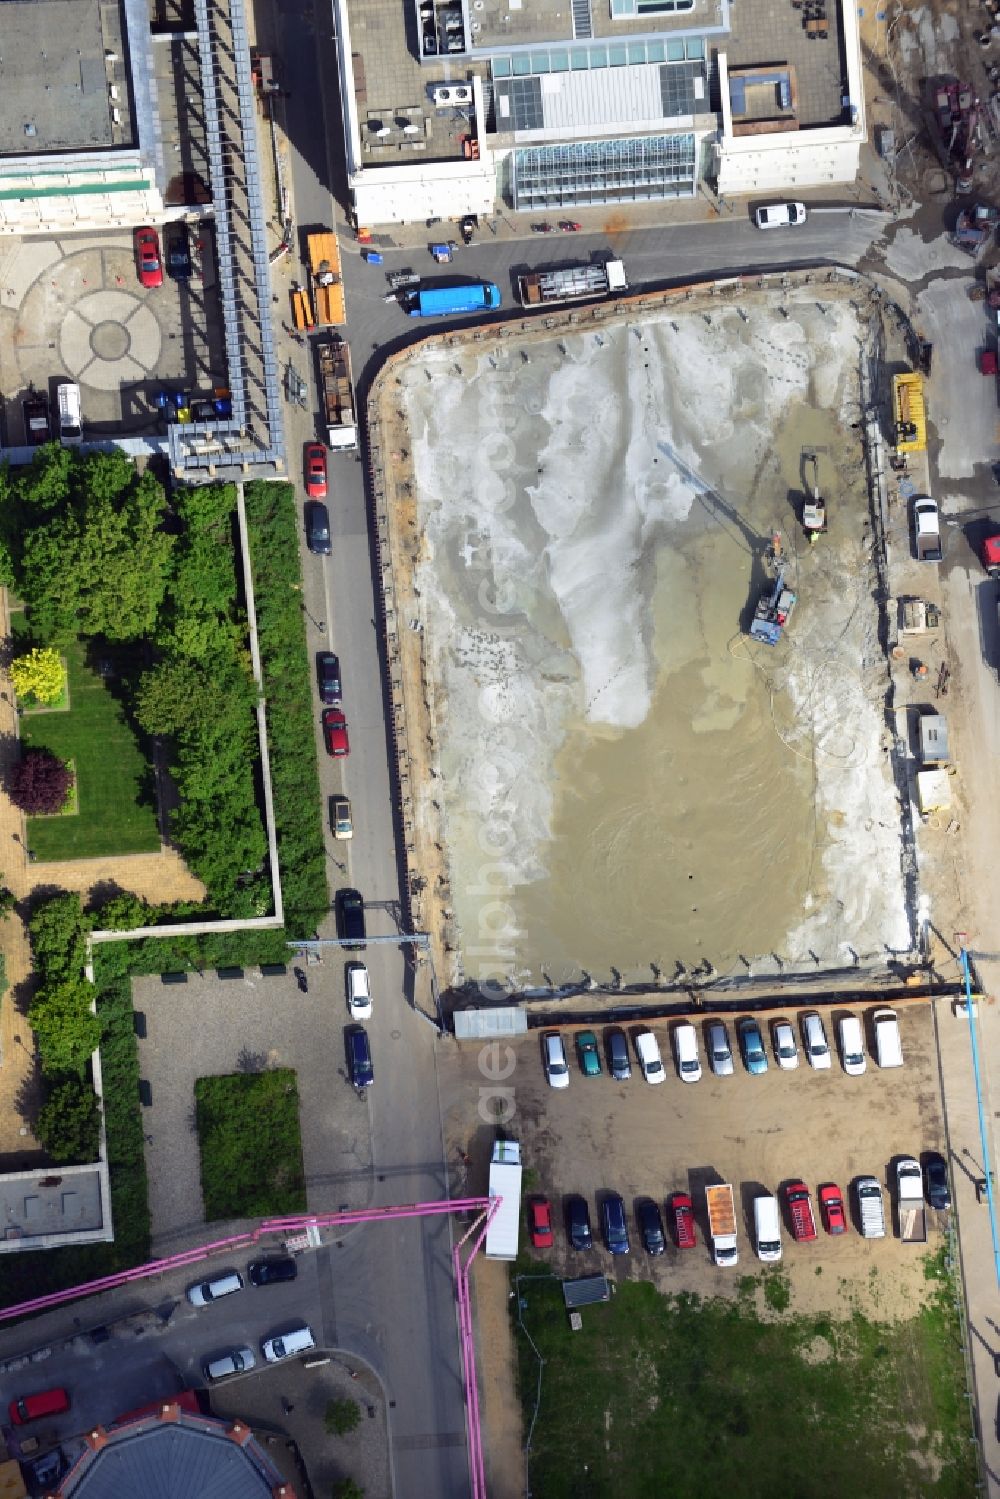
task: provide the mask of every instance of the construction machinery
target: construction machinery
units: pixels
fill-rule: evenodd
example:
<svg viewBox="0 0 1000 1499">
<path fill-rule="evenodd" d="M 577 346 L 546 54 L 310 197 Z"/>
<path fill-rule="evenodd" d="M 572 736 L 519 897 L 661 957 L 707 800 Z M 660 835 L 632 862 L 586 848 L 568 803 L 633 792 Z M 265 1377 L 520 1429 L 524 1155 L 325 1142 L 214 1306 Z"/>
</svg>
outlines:
<svg viewBox="0 0 1000 1499">
<path fill-rule="evenodd" d="M 811 546 L 827 529 L 827 515 L 825 502 L 820 493 L 818 482 L 818 462 L 816 453 L 804 454 L 804 464 L 811 469 L 812 481 L 805 495 L 802 513 L 802 523 L 803 527 Z"/>
<path fill-rule="evenodd" d="M 328 447 L 335 451 L 349 451 L 357 448 L 357 424 L 349 347 L 341 338 L 335 337 L 328 342 L 319 343 L 318 349 L 319 383 Z"/>
<path fill-rule="evenodd" d="M 790 589 L 785 587 L 785 567 L 780 533 L 776 532 L 772 534 L 766 561 L 777 569 L 774 583 L 759 598 L 749 632 L 751 638 L 771 646 L 777 645 L 797 600 L 797 595 Z"/>
<path fill-rule="evenodd" d="M 307 237 L 307 247 L 312 293 L 318 323 L 325 326 L 343 325 L 347 322 L 338 238 L 334 232 L 323 231 L 311 234 Z"/>
<path fill-rule="evenodd" d="M 591 300 L 626 291 L 627 283 L 622 260 L 612 259 L 603 264 L 582 264 L 562 268 L 527 272 L 518 277 L 519 299 L 527 307 Z"/>
<path fill-rule="evenodd" d="M 892 384 L 895 449 L 899 453 L 921 452 L 926 450 L 927 440 L 923 376 L 914 372 L 906 372 L 894 376 Z"/>
<path fill-rule="evenodd" d="M 944 80 L 935 84 L 933 98 L 935 117 L 943 158 L 954 174 L 958 193 L 966 193 L 972 191 L 974 158 L 978 143 L 978 131 L 980 102 L 970 84 Z"/>
<path fill-rule="evenodd" d="M 976 259 L 993 238 L 997 224 L 1000 219 L 1000 211 L 990 205 L 976 204 L 961 211 L 958 216 L 954 233 L 951 237 L 951 243 Z"/>
</svg>

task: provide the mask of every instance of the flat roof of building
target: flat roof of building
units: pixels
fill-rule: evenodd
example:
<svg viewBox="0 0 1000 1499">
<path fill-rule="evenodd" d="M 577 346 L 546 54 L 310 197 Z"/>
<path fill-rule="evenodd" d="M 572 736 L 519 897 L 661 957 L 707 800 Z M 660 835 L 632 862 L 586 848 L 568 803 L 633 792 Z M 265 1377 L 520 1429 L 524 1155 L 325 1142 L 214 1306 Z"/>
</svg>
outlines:
<svg viewBox="0 0 1000 1499">
<path fill-rule="evenodd" d="M 112 95 L 109 52 L 120 59 L 124 49 L 122 20 L 119 5 L 93 0 L 5 0 L 0 31 L 0 157 L 132 145 L 131 118 L 126 88 L 116 88 L 117 98 Z"/>
<path fill-rule="evenodd" d="M 730 77 L 730 96 L 735 124 L 744 121 L 783 130 L 843 123 L 847 73 L 839 0 L 810 0 L 810 4 L 794 7 L 791 0 L 776 5 L 767 0 L 745 0 L 731 10 L 731 36 L 718 39 L 718 50 L 726 54 Z M 734 97 L 733 71 L 748 70 L 743 79 L 737 77 Z M 788 82 L 788 92 L 781 88 L 782 73 Z"/>
<path fill-rule="evenodd" d="M 11 1173 L 0 1177 L 0 1237 L 6 1250 L 22 1248 L 24 1240 L 33 1240 L 37 1238 L 97 1234 L 104 1228 L 100 1167 L 95 1164 L 90 1167 L 51 1168 Z"/>
</svg>

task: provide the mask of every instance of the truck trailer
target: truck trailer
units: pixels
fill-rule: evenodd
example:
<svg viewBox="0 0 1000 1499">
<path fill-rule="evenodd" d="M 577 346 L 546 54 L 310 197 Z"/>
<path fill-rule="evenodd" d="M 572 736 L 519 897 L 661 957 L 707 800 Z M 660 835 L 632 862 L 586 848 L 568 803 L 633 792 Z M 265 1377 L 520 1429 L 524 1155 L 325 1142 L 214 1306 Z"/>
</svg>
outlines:
<svg viewBox="0 0 1000 1499">
<path fill-rule="evenodd" d="M 502 303 L 500 289 L 492 282 L 479 282 L 472 284 L 449 286 L 432 285 L 422 286 L 403 299 L 403 305 L 408 314 L 413 317 L 445 316 L 499 309 Z"/>
<path fill-rule="evenodd" d="M 327 326 L 342 325 L 346 323 L 346 310 L 338 240 L 335 233 L 326 231 L 310 234 L 307 240 L 312 296 L 318 323 Z"/>
<path fill-rule="evenodd" d="M 922 375 L 914 372 L 905 372 L 894 376 L 892 381 L 895 447 L 898 453 L 923 452 L 927 447 L 926 414 Z"/>
<path fill-rule="evenodd" d="M 615 259 L 602 264 L 582 264 L 559 269 L 549 269 L 526 272 L 518 278 L 519 297 L 523 306 L 532 307 L 593 300 L 628 290 L 623 261 Z"/>
<path fill-rule="evenodd" d="M 487 1258 L 514 1261 L 518 1252 L 521 1200 L 521 1183 L 522 1171 L 519 1143 L 498 1139 L 494 1144 L 489 1173 L 489 1197 L 502 1199 L 486 1231 L 485 1254 Z"/>
<path fill-rule="evenodd" d="M 733 1189 L 731 1184 L 718 1184 L 706 1187 L 706 1201 L 714 1261 L 717 1266 L 731 1266 L 736 1264 L 738 1257 Z"/>
<path fill-rule="evenodd" d="M 896 1165 L 897 1207 L 900 1240 L 909 1243 L 924 1243 L 926 1239 L 926 1221 L 921 1166 L 915 1158 L 901 1158 Z"/>
<path fill-rule="evenodd" d="M 328 446 L 332 451 L 349 451 L 357 448 L 357 428 L 349 346 L 341 338 L 334 338 L 327 342 L 318 345 L 319 384 Z"/>
</svg>

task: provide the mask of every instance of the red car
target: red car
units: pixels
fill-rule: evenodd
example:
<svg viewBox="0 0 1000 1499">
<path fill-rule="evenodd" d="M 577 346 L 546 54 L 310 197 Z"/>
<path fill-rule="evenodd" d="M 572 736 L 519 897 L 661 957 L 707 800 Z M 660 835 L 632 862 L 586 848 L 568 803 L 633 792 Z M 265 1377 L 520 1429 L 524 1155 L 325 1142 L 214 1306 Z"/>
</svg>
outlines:
<svg viewBox="0 0 1000 1499">
<path fill-rule="evenodd" d="M 536 1248 L 545 1248 L 552 1247 L 554 1241 L 551 1223 L 551 1213 L 550 1204 L 547 1198 L 540 1196 L 529 1199 L 528 1205 L 529 1215 L 529 1229 L 532 1245 Z"/>
<path fill-rule="evenodd" d="M 347 756 L 349 752 L 348 726 L 344 713 L 340 708 L 327 708 L 322 715 L 322 724 L 327 752 L 330 756 L 339 757 Z"/>
<path fill-rule="evenodd" d="M 163 272 L 158 235 L 152 227 L 147 226 L 136 229 L 134 235 L 134 244 L 138 276 L 143 287 L 149 289 L 161 287 L 163 282 Z"/>
<path fill-rule="evenodd" d="M 308 443 L 305 449 L 305 463 L 306 491 L 310 498 L 323 499 L 327 497 L 327 461 L 325 448 L 320 443 Z"/>
<path fill-rule="evenodd" d="M 847 1223 L 842 1195 L 839 1187 L 831 1182 L 820 1187 L 818 1193 L 821 1214 L 826 1232 L 831 1235 L 839 1235 L 847 1232 Z"/>
<path fill-rule="evenodd" d="M 673 1219 L 674 1234 L 677 1247 L 681 1249 L 696 1247 L 697 1242 L 692 1200 L 687 1193 L 674 1193 L 670 1202 L 670 1214 Z"/>
</svg>

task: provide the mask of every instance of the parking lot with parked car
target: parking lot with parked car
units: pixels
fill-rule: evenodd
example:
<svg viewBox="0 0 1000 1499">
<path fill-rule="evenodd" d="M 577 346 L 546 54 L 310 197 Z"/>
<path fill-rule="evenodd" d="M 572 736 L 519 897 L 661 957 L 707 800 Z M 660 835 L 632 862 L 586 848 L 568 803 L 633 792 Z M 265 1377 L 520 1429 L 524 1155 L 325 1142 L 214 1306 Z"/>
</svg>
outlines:
<svg viewBox="0 0 1000 1499">
<path fill-rule="evenodd" d="M 541 1252 L 558 1272 L 576 1276 L 598 1269 L 618 1277 L 651 1279 L 663 1290 L 735 1295 L 739 1276 L 759 1270 L 756 1202 L 764 1197 L 776 1199 L 782 1264 L 800 1309 L 845 1309 L 846 1282 L 852 1296 L 877 1296 L 880 1312 L 914 1306 L 924 1282 L 921 1253 L 898 1237 L 896 1164 L 909 1155 L 923 1162 L 929 1190 L 946 1202 L 948 1176 L 934 1160 L 945 1144 L 929 1007 L 859 1005 L 682 1021 L 547 1026 L 510 1042 L 516 1063 L 507 1081 L 515 1109 L 506 1129 L 520 1140 L 533 1194 L 549 1199 L 554 1245 Z M 739 1263 L 736 1274 L 711 1264 L 705 1187 L 715 1183 L 733 1183 Z M 862 1238 L 858 1179 L 875 1176 L 884 1198 L 886 1237 L 877 1240 Z M 941 1244 L 947 1210 L 927 1207 L 927 1248 Z M 457 1070 L 475 1065 L 473 1048 L 461 1047 L 452 1056 Z M 601 1070 L 595 1070 L 590 1035 L 596 1038 Z M 959 1024 L 944 1007 L 940 1024 Z M 482 1150 L 493 1130 L 482 1125 Z"/>
</svg>

